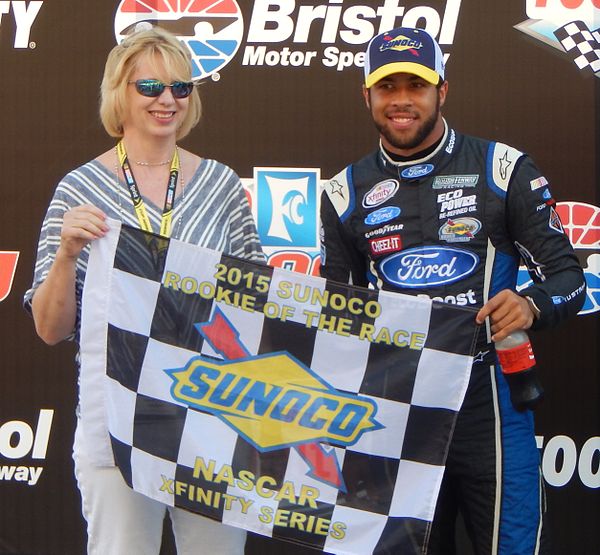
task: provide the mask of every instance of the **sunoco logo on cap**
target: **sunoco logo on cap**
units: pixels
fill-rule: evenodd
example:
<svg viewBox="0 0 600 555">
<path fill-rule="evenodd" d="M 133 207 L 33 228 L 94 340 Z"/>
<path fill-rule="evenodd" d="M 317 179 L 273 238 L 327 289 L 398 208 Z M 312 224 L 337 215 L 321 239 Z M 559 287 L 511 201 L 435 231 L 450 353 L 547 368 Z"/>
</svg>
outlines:
<svg viewBox="0 0 600 555">
<path fill-rule="evenodd" d="M 414 55 L 418 56 L 417 51 L 423 46 L 421 42 L 407 37 L 402 35 L 396 37 L 392 37 L 388 35 L 384 38 L 385 42 L 380 47 L 380 51 L 393 50 L 399 51 L 403 51 L 410 50 Z"/>
<path fill-rule="evenodd" d="M 136 25 L 141 22 L 147 22 L 153 25 L 157 25 L 173 33 L 188 46 L 192 55 L 192 79 L 199 80 L 212 76 L 216 80 L 219 72 L 233 57 L 239 48 L 244 32 L 243 18 L 236 0 L 121 0 L 115 16 L 115 35 L 118 43 L 134 31 Z"/>
</svg>

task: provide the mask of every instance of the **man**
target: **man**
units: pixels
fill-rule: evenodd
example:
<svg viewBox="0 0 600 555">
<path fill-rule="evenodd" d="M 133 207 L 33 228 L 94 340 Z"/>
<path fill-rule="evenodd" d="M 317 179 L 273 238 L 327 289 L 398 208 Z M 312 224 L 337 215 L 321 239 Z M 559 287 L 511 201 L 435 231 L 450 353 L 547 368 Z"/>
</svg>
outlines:
<svg viewBox="0 0 600 555">
<path fill-rule="evenodd" d="M 507 384 L 497 363 L 492 342 L 502 340 L 515 330 L 540 329 L 555 325 L 578 312 L 586 298 L 583 273 L 560 223 L 547 181 L 527 155 L 507 145 L 462 135 L 447 124 L 441 114 L 448 92 L 441 49 L 424 30 L 398 28 L 373 38 L 366 51 L 364 99 L 380 135 L 379 149 L 341 171 L 325 188 L 322 205 L 322 276 L 335 280 L 410 294 L 479 309 L 475 316 L 478 324 L 484 323 L 466 397 L 460 412 L 450 448 L 428 548 L 430 554 L 456 552 L 454 535 L 456 516 L 460 509 L 476 554 L 530 554 L 543 552 L 546 542 L 543 528 L 544 498 L 531 411 L 517 411 L 511 404 Z M 515 290 L 519 259 L 525 262 L 534 283 L 517 294 Z"/>
</svg>

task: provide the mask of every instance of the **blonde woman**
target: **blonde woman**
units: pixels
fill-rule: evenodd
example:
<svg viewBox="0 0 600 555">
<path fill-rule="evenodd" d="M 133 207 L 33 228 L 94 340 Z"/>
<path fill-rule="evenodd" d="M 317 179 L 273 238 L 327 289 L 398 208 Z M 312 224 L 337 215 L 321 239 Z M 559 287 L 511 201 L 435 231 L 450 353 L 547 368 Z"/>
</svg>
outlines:
<svg viewBox="0 0 600 555">
<path fill-rule="evenodd" d="M 176 142 L 188 134 L 200 119 L 201 107 L 199 95 L 191 80 L 190 53 L 174 36 L 158 28 L 133 33 L 109 53 L 102 82 L 100 114 L 107 133 L 116 139 L 116 146 L 66 175 L 57 187 L 42 226 L 32 288 L 25 294 L 25 307 L 32 313 L 38 335 L 50 346 L 68 338 L 78 341 L 82 291 L 90 243 L 104 236 L 107 230 L 107 217 L 163 235 L 256 261 L 264 260 L 252 216 L 238 176 L 228 167 L 214 160 L 201 158 L 179 147 Z M 108 442 L 107 434 L 100 425 L 95 430 L 82 426 L 79 414 L 74 444 L 75 472 L 82 499 L 82 510 L 88 525 L 88 553 L 102 555 L 159 554 L 166 506 L 131 490 L 125 483 L 112 460 L 97 460 L 89 448 L 97 442 Z M 179 554 L 216 553 L 238 554 L 244 552 L 245 532 L 176 508 L 168 508 Z"/>
</svg>

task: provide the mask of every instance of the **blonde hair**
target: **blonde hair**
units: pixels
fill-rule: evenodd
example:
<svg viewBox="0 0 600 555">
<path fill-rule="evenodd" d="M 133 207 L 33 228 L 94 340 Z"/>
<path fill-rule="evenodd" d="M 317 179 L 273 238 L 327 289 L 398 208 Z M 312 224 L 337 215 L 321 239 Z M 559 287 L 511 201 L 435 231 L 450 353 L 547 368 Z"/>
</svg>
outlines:
<svg viewBox="0 0 600 555">
<path fill-rule="evenodd" d="M 139 60 L 144 57 L 156 64 L 158 60 L 173 80 L 191 81 L 191 56 L 189 50 L 172 34 L 158 27 L 152 29 L 136 32 L 111 50 L 108 56 L 101 85 L 100 117 L 105 129 L 110 136 L 117 138 L 123 137 L 123 119 L 126 108 L 126 88 Z M 182 124 L 177 133 L 177 140 L 185 137 L 198 122 L 201 114 L 201 102 L 196 86 L 189 98 L 188 109 Z"/>
</svg>

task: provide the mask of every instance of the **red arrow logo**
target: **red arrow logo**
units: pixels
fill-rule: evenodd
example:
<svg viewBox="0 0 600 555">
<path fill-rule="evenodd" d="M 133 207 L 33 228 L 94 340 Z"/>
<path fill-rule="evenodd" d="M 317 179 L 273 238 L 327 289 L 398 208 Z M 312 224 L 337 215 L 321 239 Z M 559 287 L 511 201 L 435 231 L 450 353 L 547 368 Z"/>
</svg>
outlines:
<svg viewBox="0 0 600 555">
<path fill-rule="evenodd" d="M 311 468 L 309 475 L 320 481 L 328 484 L 346 493 L 347 491 L 338 463 L 337 458 L 332 450 L 328 454 L 320 443 L 306 443 L 301 445 L 296 446 L 296 449 Z"/>
<path fill-rule="evenodd" d="M 17 251 L 0 251 L 0 302 L 4 300 L 10 293 L 16 269 L 19 252 Z"/>
<path fill-rule="evenodd" d="M 207 339 L 214 350 L 228 360 L 234 360 L 251 356 L 239 339 L 239 334 L 231 324 L 220 309 L 216 308 L 211 320 L 202 324 L 195 324 L 198 331 Z"/>
<path fill-rule="evenodd" d="M 240 340 L 238 333 L 220 309 L 216 307 L 211 320 L 201 324 L 196 324 L 196 328 L 209 342 L 212 348 L 226 359 L 234 360 L 251 356 Z M 303 444 L 295 447 L 299 454 L 307 463 L 311 469 L 308 474 L 312 477 L 345 492 L 347 491 L 334 451 L 327 453 L 321 444 L 316 442 Z"/>
</svg>

